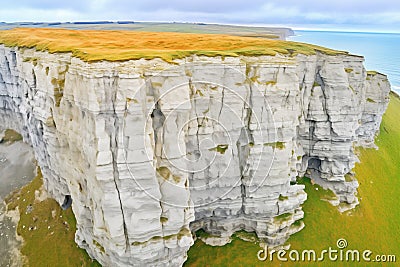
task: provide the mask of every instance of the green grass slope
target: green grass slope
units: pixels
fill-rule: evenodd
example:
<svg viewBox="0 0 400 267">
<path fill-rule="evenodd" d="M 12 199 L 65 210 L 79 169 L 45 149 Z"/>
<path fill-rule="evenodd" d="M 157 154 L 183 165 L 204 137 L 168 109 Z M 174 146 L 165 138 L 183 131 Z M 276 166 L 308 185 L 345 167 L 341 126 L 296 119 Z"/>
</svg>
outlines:
<svg viewBox="0 0 400 267">
<path fill-rule="evenodd" d="M 17 228 L 17 232 L 24 240 L 21 248 L 21 252 L 25 257 L 25 261 L 24 266 L 34 267 L 53 266 L 71 266 L 94 267 L 100 265 L 89 257 L 85 250 L 81 249 L 75 244 L 74 240 L 76 228 L 76 221 L 71 209 L 63 211 L 55 200 L 51 199 L 46 199 L 43 201 L 38 200 L 35 191 L 39 192 L 42 185 L 42 176 L 39 170 L 38 174 L 31 183 L 27 185 L 20 190 L 10 195 L 6 200 L 8 210 L 13 210 L 18 207 L 20 218 Z"/>
<path fill-rule="evenodd" d="M 371 149 L 358 149 L 360 161 L 355 168 L 356 175 L 360 184 L 358 196 L 360 200 L 360 204 L 356 209 L 342 214 L 325 200 L 330 194 L 318 186 L 312 185 L 306 177 L 298 181 L 305 184 L 308 198 L 303 207 L 305 214 L 304 220 L 306 227 L 300 232 L 292 236 L 287 243 L 291 245 L 291 250 L 296 249 L 300 251 L 307 249 L 313 249 L 318 252 L 330 247 L 337 249 L 336 243 L 339 238 L 345 238 L 349 244 L 346 249 L 356 249 L 360 251 L 368 249 L 374 253 L 369 257 L 373 260 L 376 254 L 397 255 L 397 264 L 400 262 L 400 207 L 399 203 L 400 189 L 400 98 L 391 92 L 391 99 L 388 109 L 383 118 L 380 133 L 376 140 L 379 150 Z M 272 261 L 267 260 L 262 262 L 257 259 L 257 253 L 260 249 L 258 244 L 247 242 L 234 238 L 233 242 L 223 247 L 211 247 L 198 240 L 189 251 L 185 267 L 200 266 L 294 266 L 309 265 L 310 263 Z M 312 266 L 363 266 L 367 263 L 331 262 L 325 258 L 325 261 L 312 264 Z M 367 265 L 376 266 L 399 266 L 395 263 L 371 263 Z"/>
</svg>

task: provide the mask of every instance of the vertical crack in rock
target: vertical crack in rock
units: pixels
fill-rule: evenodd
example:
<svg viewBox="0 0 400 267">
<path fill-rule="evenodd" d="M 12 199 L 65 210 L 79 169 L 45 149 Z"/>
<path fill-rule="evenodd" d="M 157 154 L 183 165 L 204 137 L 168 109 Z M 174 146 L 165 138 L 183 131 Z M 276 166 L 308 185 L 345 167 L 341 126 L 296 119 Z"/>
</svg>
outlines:
<svg viewBox="0 0 400 267">
<path fill-rule="evenodd" d="M 241 205 L 240 214 L 244 214 L 244 204 L 246 197 L 246 190 L 244 182 L 245 176 L 245 172 L 246 174 L 248 166 L 247 164 L 249 153 L 249 148 L 248 144 L 252 141 L 249 141 L 249 130 L 246 128 L 242 128 L 241 131 L 239 138 L 236 143 L 238 151 L 239 165 L 241 180 L 240 186 L 241 190 L 241 199 L 242 197 Z"/>
<path fill-rule="evenodd" d="M 33 81 L 32 87 L 34 90 L 37 86 L 37 79 L 36 74 L 34 70 L 35 69 L 32 69 L 32 73 Z"/>
<path fill-rule="evenodd" d="M 245 78 L 248 83 L 249 88 L 247 98 L 243 104 L 243 108 L 246 112 L 244 119 L 245 124 L 243 128 L 241 129 L 239 137 L 237 141 L 237 145 L 239 162 L 239 166 L 241 179 L 240 184 L 242 203 L 240 213 L 244 215 L 245 211 L 246 191 L 245 181 L 249 166 L 248 165 L 248 159 L 250 151 L 249 144 L 254 143 L 254 140 L 250 128 L 252 113 L 252 102 L 253 94 L 252 81 L 248 76 L 252 67 L 246 62 L 246 76 Z M 248 179 L 252 179 L 249 176 Z"/>
<path fill-rule="evenodd" d="M 155 101 L 158 100 L 154 98 L 155 104 L 154 108 L 151 114 L 152 123 L 152 127 L 154 135 L 155 153 L 154 153 L 156 161 L 156 169 L 161 163 L 161 159 L 163 151 L 162 152 L 163 136 L 164 136 L 162 132 L 159 135 L 159 131 L 164 131 L 165 116 L 161 110 L 160 106 L 159 101 Z M 165 211 L 163 206 L 161 202 L 162 201 L 162 197 L 161 184 L 159 184 L 160 188 L 161 197 L 159 203 L 160 208 L 163 213 Z M 163 223 L 161 223 L 162 231 L 163 236 L 165 236 L 165 228 Z M 157 151 L 157 148 L 161 149 L 159 150 L 161 151 Z M 161 153 L 158 156 L 157 153 Z"/>
<path fill-rule="evenodd" d="M 130 248 L 128 231 L 126 222 L 126 218 L 121 197 L 121 193 L 119 187 L 119 174 L 117 161 L 119 144 L 118 139 L 118 134 L 121 130 L 119 126 L 121 124 L 119 121 L 119 116 L 116 111 L 118 88 L 117 84 L 119 79 L 115 76 L 110 90 L 112 90 L 111 100 L 112 108 L 112 116 L 109 118 L 112 120 L 110 124 L 111 128 L 107 131 L 110 137 L 110 144 L 112 156 L 113 172 L 113 179 L 117 193 L 121 211 L 123 222 L 123 229 L 125 240 L 125 253 L 127 253 Z M 119 140 L 121 144 L 123 140 Z"/>
<path fill-rule="evenodd" d="M 280 215 L 280 209 L 279 202 L 276 202 L 277 208 L 277 213 L 276 214 L 277 216 Z"/>
<path fill-rule="evenodd" d="M 129 240 L 126 222 L 126 218 L 124 212 L 123 206 L 121 198 L 121 193 L 119 189 L 118 183 L 118 179 L 119 175 L 117 163 L 117 153 L 118 149 L 117 142 L 117 137 L 115 134 L 111 134 L 115 136 L 110 136 L 111 147 L 113 166 L 113 174 L 115 187 L 117 192 L 122 216 L 123 220 L 123 229 L 126 243 L 125 252 L 127 252 L 130 246 L 129 244 Z M 118 118 L 114 116 L 114 126 L 117 133 L 118 131 Z"/>
<path fill-rule="evenodd" d="M 320 74 L 320 71 L 322 70 L 319 69 L 316 74 L 316 76 L 315 80 L 320 86 L 323 97 L 322 106 L 323 104 L 323 110 L 325 114 L 327 117 L 327 121 L 328 121 L 331 134 L 335 134 L 334 129 L 333 131 L 331 116 L 328 110 L 327 105 L 327 97 L 325 89 L 325 83 Z M 332 140 L 331 141 L 332 143 Z"/>
<path fill-rule="evenodd" d="M 220 121 L 220 117 L 224 106 L 224 102 L 225 90 L 225 86 L 222 86 L 221 99 L 221 106 L 218 117 L 218 121 Z"/>
<path fill-rule="evenodd" d="M 190 93 L 189 98 L 190 96 L 190 101 L 193 101 L 194 110 L 196 114 L 197 127 L 196 131 L 197 147 L 197 151 L 193 152 L 195 153 L 195 160 L 199 160 L 197 159 L 201 156 L 200 145 L 199 134 L 201 123 L 199 119 L 199 115 L 197 112 L 197 101 L 195 95 L 195 88 L 193 84 L 192 78 L 190 77 L 188 82 L 189 84 Z"/>
<path fill-rule="evenodd" d="M 152 126 L 154 134 L 154 141 L 156 145 L 163 141 L 162 140 L 162 134 L 161 132 L 161 137 L 158 132 L 160 129 L 163 130 L 163 126 L 165 121 L 165 116 L 160 109 L 158 101 L 157 101 L 151 114 L 152 122 Z"/>
</svg>

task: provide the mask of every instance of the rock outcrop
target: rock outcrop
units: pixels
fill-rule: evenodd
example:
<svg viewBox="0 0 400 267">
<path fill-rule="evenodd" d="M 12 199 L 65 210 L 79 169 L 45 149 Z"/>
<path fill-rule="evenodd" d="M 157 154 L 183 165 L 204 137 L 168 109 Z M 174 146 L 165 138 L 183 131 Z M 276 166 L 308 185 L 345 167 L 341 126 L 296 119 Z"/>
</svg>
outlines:
<svg viewBox="0 0 400 267">
<path fill-rule="evenodd" d="M 390 86 L 386 77 L 377 73 L 367 74 L 363 66 L 363 58 L 350 55 L 285 55 L 250 57 L 203 57 L 194 55 L 171 64 L 158 59 L 87 63 L 68 54 L 52 54 L 35 50 L 0 46 L 0 122 L 3 127 L 14 128 L 33 146 L 48 191 L 60 204 L 72 197 L 72 207 L 77 220 L 76 242 L 105 266 L 168 265 L 179 266 L 186 260 L 186 252 L 193 243 L 191 231 L 202 229 L 225 240 L 236 230 L 253 231 L 271 245 L 282 244 L 290 235 L 302 229 L 303 212 L 301 206 L 307 197 L 303 186 L 296 184 L 296 177 L 307 173 L 318 183 L 336 193 L 341 210 L 357 205 L 356 190 L 358 185 L 351 171 L 357 159 L 354 153 L 355 145 L 371 146 L 387 104 Z"/>
</svg>

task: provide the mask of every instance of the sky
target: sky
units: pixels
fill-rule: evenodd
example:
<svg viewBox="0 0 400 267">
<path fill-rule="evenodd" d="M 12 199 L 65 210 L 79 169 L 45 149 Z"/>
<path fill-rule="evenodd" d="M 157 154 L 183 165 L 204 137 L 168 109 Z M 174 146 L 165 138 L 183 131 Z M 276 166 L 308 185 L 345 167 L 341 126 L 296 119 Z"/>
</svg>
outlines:
<svg viewBox="0 0 400 267">
<path fill-rule="evenodd" d="M 121 20 L 171 22 L 194 22 L 251 25 L 287 26 L 296 29 L 331 29 L 365 31 L 400 32 L 400 0 L 394 0 L 268 0 L 177 0 L 69 0 L 65 1 L 47 0 L 5 0 L 0 4 L 0 21 L 7 22 L 27 21 L 42 22 L 53 22 L 110 20 L 115 21 Z"/>
</svg>

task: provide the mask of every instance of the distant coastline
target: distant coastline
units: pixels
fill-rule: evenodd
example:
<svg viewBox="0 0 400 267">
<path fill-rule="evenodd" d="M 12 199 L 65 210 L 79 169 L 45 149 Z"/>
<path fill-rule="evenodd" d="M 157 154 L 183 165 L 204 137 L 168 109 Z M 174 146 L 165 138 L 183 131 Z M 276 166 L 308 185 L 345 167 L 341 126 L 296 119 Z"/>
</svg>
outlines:
<svg viewBox="0 0 400 267">
<path fill-rule="evenodd" d="M 295 30 L 295 35 L 288 38 L 288 40 L 309 43 L 323 46 L 335 49 L 348 51 L 353 54 L 362 55 L 365 59 L 365 66 L 367 70 L 374 70 L 386 74 L 391 84 L 392 90 L 398 94 L 400 94 L 400 72 L 398 68 L 400 65 L 400 56 L 398 53 L 394 53 L 400 46 L 400 33 L 364 32 L 334 31 L 306 30 Z"/>
</svg>

